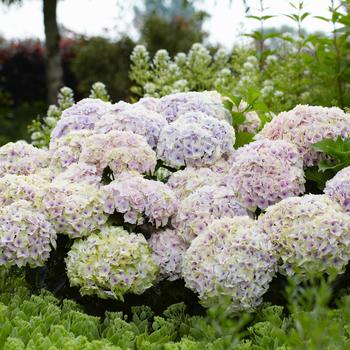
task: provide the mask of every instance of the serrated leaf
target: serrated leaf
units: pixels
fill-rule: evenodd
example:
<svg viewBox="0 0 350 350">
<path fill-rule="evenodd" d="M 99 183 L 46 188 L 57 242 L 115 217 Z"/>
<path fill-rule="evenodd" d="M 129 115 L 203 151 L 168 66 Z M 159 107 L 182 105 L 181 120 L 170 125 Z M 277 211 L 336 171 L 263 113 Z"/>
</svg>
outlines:
<svg viewBox="0 0 350 350">
<path fill-rule="evenodd" d="M 236 149 L 241 147 L 252 142 L 255 135 L 253 133 L 243 132 L 237 132 L 236 135 L 236 139 L 235 146 L 234 146 Z"/>
<path fill-rule="evenodd" d="M 238 126 L 244 123 L 246 119 L 244 113 L 240 112 L 231 112 L 232 118 L 232 125 L 234 126 Z"/>
</svg>

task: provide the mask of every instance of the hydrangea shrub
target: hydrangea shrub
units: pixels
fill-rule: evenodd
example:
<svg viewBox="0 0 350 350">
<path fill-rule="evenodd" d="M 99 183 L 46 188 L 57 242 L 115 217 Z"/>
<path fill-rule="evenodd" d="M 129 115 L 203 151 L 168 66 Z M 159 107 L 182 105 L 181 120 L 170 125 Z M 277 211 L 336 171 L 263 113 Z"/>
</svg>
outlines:
<svg viewBox="0 0 350 350">
<path fill-rule="evenodd" d="M 177 214 L 174 218 L 172 222 L 176 228 L 178 233 L 185 241 L 189 243 L 196 237 L 205 232 L 209 224 L 216 219 L 226 218 L 224 217 L 244 216 L 249 215 L 247 211 L 238 201 L 234 192 L 227 187 L 213 185 L 215 186 L 204 186 L 200 188 L 180 202 Z"/>
<path fill-rule="evenodd" d="M 220 302 L 220 298 L 228 297 L 231 303 L 228 307 L 235 312 L 254 308 L 261 302 L 263 294 L 267 291 L 270 282 L 276 271 L 276 261 L 269 235 L 259 230 L 256 222 L 246 216 L 237 216 L 232 218 L 225 218 L 212 222 L 204 233 L 193 240 L 183 259 L 183 274 L 187 287 L 197 292 L 202 303 L 207 306 Z"/>
<path fill-rule="evenodd" d="M 152 256 L 155 261 L 159 267 L 160 272 L 159 279 L 161 280 L 166 279 L 170 281 L 176 280 L 182 277 L 182 260 L 184 255 L 188 248 L 188 244 L 185 243 L 181 237 L 177 234 L 176 230 L 166 229 L 152 234 L 148 240 L 148 244 L 149 244 L 152 250 Z"/>
<path fill-rule="evenodd" d="M 79 240 L 75 241 L 66 259 L 67 273 L 71 285 L 79 287 L 82 295 L 91 295 L 95 294 L 102 298 L 113 298 L 123 300 L 123 296 L 127 293 L 131 293 L 140 294 L 153 285 L 158 273 L 158 267 L 151 254 L 151 250 L 145 238 L 139 234 L 129 233 L 120 227 L 105 227 L 98 232 L 89 236 L 84 240 Z"/>
<path fill-rule="evenodd" d="M 221 174 L 214 171 L 208 168 L 195 168 L 187 167 L 183 170 L 180 170 L 176 172 L 172 173 L 167 182 L 167 184 L 175 193 L 177 197 L 181 200 L 185 199 L 187 197 L 203 186 L 220 184 L 221 178 Z"/>
<path fill-rule="evenodd" d="M 182 115 L 175 121 L 171 123 L 162 130 L 157 149 L 157 157 L 169 165 L 176 168 L 183 166 L 204 166 L 212 164 L 219 159 L 232 151 L 235 140 L 235 134 L 234 130 L 229 124 L 224 121 L 220 121 L 201 112 L 189 112 Z"/>
<path fill-rule="evenodd" d="M 39 170 L 48 166 L 49 161 L 49 157 L 48 153 L 44 150 L 39 149 L 24 141 L 18 141 L 13 143 L 11 142 L 1 147 L 0 148 L 0 178 L 6 174 L 27 175 L 32 174 Z"/>
<path fill-rule="evenodd" d="M 43 210 L 50 220 L 58 233 L 66 234 L 72 238 L 78 238 L 86 236 L 99 229 L 106 223 L 108 217 L 104 212 L 104 202 L 102 192 L 94 186 L 87 183 L 73 183 L 66 181 L 55 180 L 45 188 L 45 193 L 42 204 Z"/>
<path fill-rule="evenodd" d="M 115 211 L 122 214 L 126 223 L 141 225 L 146 219 L 157 227 L 166 225 L 171 217 L 175 214 L 177 207 L 177 200 L 175 195 L 167 185 L 158 181 L 150 180 L 144 178 L 138 174 L 124 173 L 109 184 L 101 188 L 104 194 L 105 212 L 111 214 Z"/>
<path fill-rule="evenodd" d="M 236 194 L 238 199 L 248 208 L 254 210 L 258 207 L 261 209 L 265 209 L 269 206 L 285 198 L 304 193 L 305 189 L 304 184 L 305 183 L 302 159 L 295 145 L 282 140 L 273 141 L 269 140 L 260 140 L 251 143 L 240 148 L 233 156 L 233 161 L 227 176 L 227 184 Z"/>
<path fill-rule="evenodd" d="M 326 195 L 310 195 L 312 194 L 301 197 L 293 197 L 285 199 L 278 203 L 267 208 L 265 214 L 259 217 L 259 226 L 271 239 L 275 251 L 279 253 L 280 259 L 279 269 L 281 273 L 288 275 L 292 275 L 296 273 L 299 275 L 307 275 L 308 273 L 329 272 L 336 271 L 341 272 L 350 259 L 350 217 L 338 204 Z"/>
<path fill-rule="evenodd" d="M 324 190 L 324 193 L 331 197 L 334 200 L 340 204 L 346 211 L 346 212 L 350 214 L 350 167 L 346 167 L 337 173 L 334 178 L 328 181 Z"/>
<path fill-rule="evenodd" d="M 300 153 L 303 158 L 305 166 L 312 166 L 317 165 L 318 161 L 323 159 L 322 154 L 310 147 L 323 139 L 335 139 L 339 136 L 347 139 L 350 135 L 350 115 L 346 113 L 339 108 L 335 107 L 330 108 L 317 106 L 299 105 L 287 112 L 282 112 L 269 123 L 268 122 L 257 136 L 257 138 L 267 138 L 273 140 L 284 140 L 293 143 L 297 146 Z"/>
<path fill-rule="evenodd" d="M 44 214 L 34 208 L 31 202 L 24 200 L 19 200 L 11 204 L 0 207 L 0 265 L 12 266 L 15 265 L 21 267 L 27 265 L 34 267 L 43 266 L 50 256 L 51 249 L 56 247 L 56 232 L 53 227 Z"/>
</svg>

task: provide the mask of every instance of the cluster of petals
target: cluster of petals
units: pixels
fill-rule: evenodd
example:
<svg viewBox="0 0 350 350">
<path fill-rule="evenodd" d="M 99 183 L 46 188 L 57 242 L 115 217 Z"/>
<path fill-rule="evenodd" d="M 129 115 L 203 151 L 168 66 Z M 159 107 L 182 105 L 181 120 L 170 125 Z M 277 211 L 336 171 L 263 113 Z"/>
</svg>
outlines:
<svg viewBox="0 0 350 350">
<path fill-rule="evenodd" d="M 225 175 L 229 173 L 232 163 L 233 163 L 235 150 L 233 148 L 232 150 L 213 163 L 207 166 L 207 167 L 215 173 L 222 175 Z"/>
<path fill-rule="evenodd" d="M 79 287 L 82 295 L 91 295 L 95 294 L 102 298 L 113 298 L 123 300 L 123 295 L 129 293 L 142 294 L 146 289 L 150 288 L 156 279 L 158 272 L 158 267 L 151 254 L 151 250 L 145 238 L 140 234 L 128 233 L 120 227 L 105 227 L 99 232 L 91 235 L 85 239 L 75 241 L 66 259 L 67 274 L 71 285 Z"/>
<path fill-rule="evenodd" d="M 47 219 L 45 215 L 33 207 L 32 203 L 25 200 L 19 200 L 9 205 L 0 207 L 0 265 L 12 266 L 15 265 L 20 267 L 27 265 L 34 267 L 42 266 L 49 257 L 51 249 L 56 247 L 56 233 L 53 227 Z"/>
<path fill-rule="evenodd" d="M 103 172 L 104 169 L 108 167 L 116 174 L 126 171 L 136 171 L 140 173 L 153 173 L 156 165 L 156 155 L 143 137 L 127 131 L 120 131 L 114 130 L 104 134 L 94 134 L 87 138 L 83 145 L 79 161 L 86 164 L 92 164 L 96 166 L 98 171 Z"/>
<path fill-rule="evenodd" d="M 139 106 L 144 108 L 150 111 L 157 112 L 159 113 L 160 111 L 160 103 L 161 99 L 153 97 L 144 97 L 134 104 L 135 106 Z"/>
<path fill-rule="evenodd" d="M 346 138 L 350 136 L 350 116 L 337 107 L 330 108 L 317 106 L 299 105 L 287 112 L 283 112 L 271 120 L 271 122 L 266 124 L 262 130 L 257 136 L 257 138 L 267 138 L 273 140 L 285 140 L 295 144 L 303 158 L 305 166 L 313 166 L 325 157 L 323 154 L 313 149 L 312 145 L 324 139 L 335 139 L 338 137 Z"/>
<path fill-rule="evenodd" d="M 296 273 L 302 276 L 311 273 L 328 272 L 336 270 L 341 272 L 350 259 L 350 216 L 334 201 L 326 195 L 306 195 L 302 197 L 294 197 L 288 198 L 268 208 L 265 214 L 259 217 L 259 227 L 270 236 L 274 249 L 280 255 L 280 272 L 286 275 L 292 275 Z"/>
<path fill-rule="evenodd" d="M 159 112 L 170 122 L 173 122 L 186 112 L 201 112 L 207 115 L 220 120 L 226 121 L 226 122 L 230 120 L 230 114 L 225 108 L 222 102 L 222 96 L 215 91 L 206 91 L 202 92 L 181 92 L 165 96 L 161 98 L 157 107 Z"/>
<path fill-rule="evenodd" d="M 81 131 L 76 131 L 69 134 L 60 138 L 53 140 L 50 144 L 49 152 L 50 154 L 50 167 L 58 171 L 62 171 L 70 166 L 70 165 L 78 163 L 81 155 L 83 145 L 86 141 L 93 133 L 88 130 L 79 130 Z"/>
<path fill-rule="evenodd" d="M 221 174 L 215 172 L 208 168 L 196 168 L 188 167 L 182 170 L 172 173 L 167 182 L 167 184 L 174 192 L 179 200 L 183 200 L 198 189 L 204 186 L 209 185 L 215 185 L 219 184 L 222 179 Z"/>
<path fill-rule="evenodd" d="M 70 238 L 79 238 L 88 235 L 94 231 L 100 229 L 106 222 L 108 217 L 104 212 L 104 199 L 101 191 L 96 187 L 87 183 L 73 183 L 66 181 L 61 181 L 55 180 L 45 188 L 45 194 L 43 198 L 42 206 L 44 211 L 54 226 L 57 233 L 67 234 Z"/>
<path fill-rule="evenodd" d="M 151 235 L 150 239 L 148 239 L 148 243 L 152 249 L 152 257 L 159 267 L 159 280 L 163 280 L 166 279 L 170 281 L 173 281 L 181 278 L 182 266 L 182 262 L 183 256 L 186 251 L 188 246 L 176 232 L 175 230 L 169 229 L 164 229 L 166 230 L 156 232 Z"/>
<path fill-rule="evenodd" d="M 204 233 L 193 240 L 183 259 L 183 269 L 182 273 L 187 287 L 198 293 L 202 304 L 206 306 L 215 305 L 220 302 L 220 298 L 229 298 L 230 302 L 229 311 L 234 312 L 253 309 L 261 303 L 261 298 L 266 291 L 277 269 L 277 260 L 272 251 L 272 245 L 268 235 L 259 230 L 255 221 L 246 216 L 237 216 L 232 218 L 224 218 L 213 222 Z"/>
<path fill-rule="evenodd" d="M 303 161 L 295 145 L 286 141 L 280 140 L 274 141 L 265 139 L 253 142 L 239 149 L 235 152 L 229 173 L 227 175 L 227 184 L 236 194 L 239 200 L 249 209 L 254 210 L 258 207 L 264 209 L 273 204 L 285 198 L 301 194 L 305 191 L 304 184 L 305 182 L 303 168 Z"/>
<path fill-rule="evenodd" d="M 50 146 L 51 162 L 50 166 L 56 168 L 60 171 L 64 170 L 73 164 L 81 163 L 90 166 L 96 166 L 96 176 L 102 176 L 104 169 L 108 167 L 116 174 L 120 173 L 127 170 L 131 170 L 143 173 L 152 173 L 156 165 L 156 154 L 147 143 L 145 138 L 128 131 L 121 131 L 113 130 L 105 134 L 97 134 L 87 130 L 73 132 L 68 135 L 54 141 Z"/>
<path fill-rule="evenodd" d="M 10 174 L 25 175 L 32 174 L 38 171 L 39 169 L 47 167 L 49 163 L 49 155 L 47 151 L 39 149 L 24 141 L 17 141 L 8 143 L 0 148 L 0 178 L 6 174 Z"/>
<path fill-rule="evenodd" d="M 105 102 L 99 99 L 86 98 L 73 105 L 73 106 L 63 111 L 62 116 L 53 130 L 51 134 L 51 141 L 66 135 L 74 131 L 83 130 L 91 130 L 95 128 L 95 123 L 99 120 L 101 116 L 109 111 L 113 107 L 109 102 Z"/>
<path fill-rule="evenodd" d="M 44 178 L 40 176 L 35 174 L 27 175 L 20 175 L 8 174 L 0 178 L 0 206 L 4 206 L 9 205 L 19 200 L 24 200 L 30 202 L 34 207 L 40 208 L 42 199 L 45 192 L 44 188 L 49 183 Z"/>
<path fill-rule="evenodd" d="M 127 172 L 118 177 L 108 185 L 103 187 L 105 202 L 105 212 L 111 214 L 115 211 L 124 214 L 124 221 L 131 224 L 140 224 L 144 223 L 146 217 L 148 221 L 157 227 L 166 225 L 171 217 L 175 214 L 177 207 L 177 200 L 175 195 L 171 189 L 165 184 L 161 182 L 147 179 L 138 174 Z"/>
<path fill-rule="evenodd" d="M 247 211 L 238 201 L 234 191 L 224 186 L 219 186 L 214 185 L 210 186 L 204 186 L 200 188 L 180 202 L 177 214 L 174 218 L 172 222 L 176 228 L 179 235 L 187 242 L 191 242 L 194 238 L 203 233 L 212 221 L 226 217 L 243 216 L 249 215 Z"/>
<path fill-rule="evenodd" d="M 145 137 L 149 145 L 153 148 L 156 148 L 161 130 L 168 124 L 165 118 L 160 114 L 151 110 L 149 110 L 140 106 L 130 105 L 130 107 L 118 111 L 113 110 L 103 115 L 99 121 L 95 124 L 95 131 L 98 133 L 106 133 L 112 130 L 126 131 L 130 131 L 134 133 Z"/>
<path fill-rule="evenodd" d="M 343 169 L 336 174 L 332 179 L 327 182 L 324 191 L 325 195 L 326 194 L 341 205 L 346 211 L 346 212 L 350 214 L 350 166 Z"/>
<path fill-rule="evenodd" d="M 235 139 L 235 133 L 233 128 L 227 123 L 209 116 L 200 112 L 187 112 L 163 129 L 160 135 L 157 150 L 157 156 L 167 164 L 176 168 L 183 166 L 204 166 L 212 164 L 223 156 L 232 152 Z"/>
<path fill-rule="evenodd" d="M 65 181 L 73 183 L 87 183 L 91 185 L 100 186 L 101 180 L 101 175 L 100 171 L 98 171 L 96 166 L 92 164 L 93 165 L 82 163 L 74 163 L 69 166 L 62 172 L 58 173 L 54 178 L 55 181 Z"/>
</svg>

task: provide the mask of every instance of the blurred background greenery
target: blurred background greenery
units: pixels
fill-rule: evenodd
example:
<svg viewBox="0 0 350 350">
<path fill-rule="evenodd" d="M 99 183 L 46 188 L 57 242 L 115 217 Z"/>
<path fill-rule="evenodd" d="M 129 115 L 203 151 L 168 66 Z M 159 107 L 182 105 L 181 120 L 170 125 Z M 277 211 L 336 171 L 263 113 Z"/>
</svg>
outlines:
<svg viewBox="0 0 350 350">
<path fill-rule="evenodd" d="M 304 27 L 305 20 L 316 15 L 306 11 L 303 0 L 290 0 L 290 11 L 285 17 L 286 25 L 277 29 L 269 25 L 274 10 L 265 6 L 264 0 L 256 0 L 257 7 L 250 6 L 253 1 L 244 1 L 247 19 L 257 23 L 256 30 L 243 34 L 247 39 L 243 45 L 237 43 L 229 50 L 208 44 L 204 23 L 211 15 L 197 8 L 201 0 L 147 0 L 132 2 L 134 15 L 133 27 L 140 33 L 137 42 L 125 33 L 117 39 L 106 37 L 88 37 L 67 31 L 57 23 L 57 0 L 42 0 L 45 26 L 45 41 L 32 40 L 12 41 L 0 37 L 0 144 L 21 138 L 29 139 L 28 126 L 33 119 L 45 116 L 49 104 L 55 103 L 59 89 L 64 85 L 73 89 L 75 100 L 87 97 L 93 83 L 99 81 L 106 85 L 112 101 L 124 100 L 133 101 L 143 95 L 159 96 L 177 91 L 215 89 L 226 95 L 235 94 L 247 99 L 257 99 L 267 108 L 276 113 L 302 103 L 314 104 L 326 106 L 337 105 L 344 108 L 349 105 L 350 62 L 349 47 L 350 20 L 349 9 L 350 0 L 326 0 L 329 4 L 328 17 L 318 18 L 321 29 L 325 22 L 333 28 L 331 32 L 307 32 Z M 0 0 L 7 6 L 20 6 L 25 0 Z M 145 45 L 147 51 L 133 50 L 137 44 Z"/>
</svg>

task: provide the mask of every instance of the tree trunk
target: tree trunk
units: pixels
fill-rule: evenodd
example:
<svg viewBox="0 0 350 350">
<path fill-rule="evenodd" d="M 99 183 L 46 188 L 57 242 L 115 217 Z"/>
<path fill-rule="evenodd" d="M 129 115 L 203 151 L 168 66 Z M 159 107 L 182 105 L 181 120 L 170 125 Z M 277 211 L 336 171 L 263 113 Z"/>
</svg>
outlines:
<svg viewBox="0 0 350 350">
<path fill-rule="evenodd" d="M 46 61 L 46 71 L 47 93 L 47 99 L 49 104 L 53 104 L 56 102 L 58 93 L 63 84 L 63 72 L 59 46 L 59 39 L 60 39 L 56 13 L 57 3 L 58 0 L 43 0 L 43 9 L 45 33 Z"/>
</svg>

